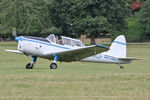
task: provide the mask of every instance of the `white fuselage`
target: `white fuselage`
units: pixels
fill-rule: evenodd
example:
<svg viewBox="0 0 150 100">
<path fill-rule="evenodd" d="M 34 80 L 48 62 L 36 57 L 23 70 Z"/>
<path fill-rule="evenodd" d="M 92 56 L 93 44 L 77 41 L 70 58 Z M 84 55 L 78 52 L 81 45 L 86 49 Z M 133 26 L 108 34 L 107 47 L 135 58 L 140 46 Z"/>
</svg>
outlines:
<svg viewBox="0 0 150 100">
<path fill-rule="evenodd" d="M 18 42 L 18 50 L 27 54 L 28 55 L 32 55 L 44 58 L 51 59 L 51 58 L 48 58 L 44 55 L 48 53 L 50 53 L 48 54 L 52 53 L 52 57 L 53 57 L 53 52 L 61 52 L 66 51 L 71 49 L 80 48 L 80 47 L 75 46 L 61 45 L 59 44 L 46 42 L 32 39 L 28 39 L 23 37 L 21 37 L 21 41 Z"/>
<path fill-rule="evenodd" d="M 72 49 L 79 48 L 81 47 L 73 46 L 64 45 L 53 43 L 47 42 L 31 39 L 25 38 L 21 36 L 20 38 L 22 39 L 18 42 L 18 50 L 28 55 L 33 55 L 39 57 L 45 58 L 47 59 L 51 59 L 52 61 L 53 57 L 53 52 L 57 52 L 66 51 Z M 102 53 L 92 56 L 89 57 L 82 60 L 80 61 L 85 62 L 93 62 L 108 63 L 113 63 L 117 64 L 130 63 L 130 61 L 123 61 L 119 60 L 115 57 L 111 57 L 103 54 L 104 53 Z M 48 52 L 49 54 L 52 53 L 51 56 L 52 57 L 46 58 L 48 57 L 44 55 L 47 54 Z"/>
</svg>

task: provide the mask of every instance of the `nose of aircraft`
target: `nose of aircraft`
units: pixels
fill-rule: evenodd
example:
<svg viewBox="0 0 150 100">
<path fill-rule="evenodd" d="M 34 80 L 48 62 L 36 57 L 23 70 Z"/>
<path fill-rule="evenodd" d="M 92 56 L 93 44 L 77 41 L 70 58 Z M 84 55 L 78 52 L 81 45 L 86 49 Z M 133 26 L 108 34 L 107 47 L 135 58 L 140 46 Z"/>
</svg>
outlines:
<svg viewBox="0 0 150 100">
<path fill-rule="evenodd" d="M 17 42 L 22 38 L 20 36 L 15 38 L 16 42 Z"/>
</svg>

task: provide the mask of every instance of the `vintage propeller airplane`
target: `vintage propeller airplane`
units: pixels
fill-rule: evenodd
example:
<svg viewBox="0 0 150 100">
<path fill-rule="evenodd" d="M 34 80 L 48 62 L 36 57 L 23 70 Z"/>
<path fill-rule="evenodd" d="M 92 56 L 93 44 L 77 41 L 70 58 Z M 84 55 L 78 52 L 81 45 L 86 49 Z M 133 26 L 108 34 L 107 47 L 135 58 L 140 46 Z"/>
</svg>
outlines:
<svg viewBox="0 0 150 100">
<path fill-rule="evenodd" d="M 30 36 L 20 36 L 16 37 L 16 33 L 14 30 L 13 35 L 17 38 L 15 38 L 15 39 L 18 44 L 18 50 L 6 50 L 4 51 L 10 52 L 22 54 L 33 57 L 32 58 L 32 62 L 27 64 L 26 67 L 26 69 L 32 69 L 35 63 L 36 63 L 37 57 L 45 58 L 46 59 L 52 60 L 54 61 L 50 64 L 50 68 L 52 69 L 56 69 L 57 68 L 57 64 L 55 64 L 59 61 L 62 62 L 66 62 L 79 61 L 87 57 L 103 52 L 109 50 L 109 48 L 105 46 L 101 45 L 95 45 L 85 46 L 82 42 L 82 41 L 75 39 L 70 38 L 63 36 L 61 36 L 62 40 L 61 39 L 61 43 L 57 43 L 56 39 L 54 34 L 49 35 L 47 38 L 36 37 Z"/>
<path fill-rule="evenodd" d="M 18 50 L 4 50 L 7 52 L 17 53 L 20 54 L 24 54 L 32 57 L 32 62 L 27 64 L 26 65 L 26 69 L 32 69 L 35 63 L 36 63 L 37 57 L 45 58 L 46 59 L 53 60 L 53 61 L 50 65 L 50 69 L 57 69 L 57 63 L 58 61 L 63 62 L 71 62 L 75 61 L 90 62 L 97 62 L 112 63 L 119 64 L 130 63 L 132 59 L 133 60 L 135 60 L 138 58 L 132 58 L 126 57 L 126 41 L 124 36 L 122 35 L 116 38 L 110 47 L 110 48 L 107 47 L 103 45 L 95 45 L 85 46 L 82 41 L 75 39 L 63 36 L 61 36 L 61 39 L 58 44 L 54 34 L 49 35 L 47 38 L 36 37 L 30 36 L 19 36 L 17 37 L 16 33 L 14 30 L 13 34 L 16 38 L 15 39 L 18 44 Z M 124 67 L 120 65 L 120 69 Z"/>
</svg>

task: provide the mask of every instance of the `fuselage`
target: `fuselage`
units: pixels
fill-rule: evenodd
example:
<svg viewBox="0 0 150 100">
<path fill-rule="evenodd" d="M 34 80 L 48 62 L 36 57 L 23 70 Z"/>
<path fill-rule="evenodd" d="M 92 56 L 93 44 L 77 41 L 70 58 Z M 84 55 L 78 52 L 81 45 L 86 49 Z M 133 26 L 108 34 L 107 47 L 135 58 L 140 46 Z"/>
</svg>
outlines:
<svg viewBox="0 0 150 100">
<path fill-rule="evenodd" d="M 54 43 L 50 43 L 49 41 L 44 38 L 33 37 L 29 36 L 19 36 L 21 37 L 17 37 L 16 41 L 18 41 L 18 50 L 28 55 L 33 55 L 35 56 L 44 58 L 49 59 L 54 59 L 52 58 L 53 56 L 53 52 L 61 52 L 66 51 L 72 49 L 79 48 L 81 47 L 71 46 L 58 44 Z M 44 54 L 48 53 L 50 53 L 48 54 L 52 53 L 51 57 L 47 58 L 48 57 Z"/>
<path fill-rule="evenodd" d="M 16 41 L 18 41 L 18 50 L 28 55 L 35 56 L 51 60 L 53 59 L 53 52 L 61 52 L 77 48 L 81 48 L 82 47 L 75 46 L 63 45 L 54 43 L 50 43 L 47 39 L 43 38 L 34 37 L 28 36 L 20 36 L 16 38 Z M 119 60 L 115 57 L 111 57 L 103 54 L 104 53 L 102 53 L 92 56 L 89 57 L 82 60 L 80 61 L 85 62 L 93 62 L 110 63 L 121 64 L 126 63 L 130 63 L 130 61 L 123 61 Z M 52 55 L 51 56 L 47 56 L 44 54 L 48 53 Z"/>
<path fill-rule="evenodd" d="M 103 63 L 109 63 L 120 64 L 124 64 L 129 63 L 132 61 L 127 61 L 119 60 L 118 58 L 105 55 L 102 53 L 89 57 L 86 58 L 80 61 L 85 62 L 90 62 Z"/>
</svg>

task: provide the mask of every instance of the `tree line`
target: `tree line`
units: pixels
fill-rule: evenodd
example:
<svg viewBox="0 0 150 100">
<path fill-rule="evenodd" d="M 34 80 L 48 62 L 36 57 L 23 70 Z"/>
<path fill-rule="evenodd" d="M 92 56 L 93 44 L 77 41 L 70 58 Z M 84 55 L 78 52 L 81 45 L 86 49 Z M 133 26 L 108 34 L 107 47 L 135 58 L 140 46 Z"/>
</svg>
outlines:
<svg viewBox="0 0 150 100">
<path fill-rule="evenodd" d="M 127 35 L 129 27 L 128 21 L 127 19 L 131 16 L 130 5 L 131 0 L 0 0 L 0 33 L 1 37 L 6 35 L 11 36 L 12 30 L 14 28 L 16 28 L 17 34 L 20 35 L 24 35 L 41 36 L 45 37 L 49 35 L 50 34 L 62 35 L 74 37 L 78 37 L 82 34 L 86 34 L 87 36 L 91 38 L 93 45 L 95 43 L 94 39 L 102 34 L 103 35 L 112 34 L 110 35 L 115 38 L 116 34 L 121 34 L 123 33 Z M 143 7 L 143 9 L 148 9 L 144 7 Z M 142 10 L 141 13 L 145 11 Z"/>
</svg>

